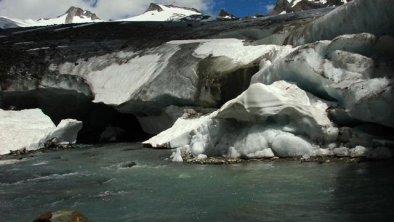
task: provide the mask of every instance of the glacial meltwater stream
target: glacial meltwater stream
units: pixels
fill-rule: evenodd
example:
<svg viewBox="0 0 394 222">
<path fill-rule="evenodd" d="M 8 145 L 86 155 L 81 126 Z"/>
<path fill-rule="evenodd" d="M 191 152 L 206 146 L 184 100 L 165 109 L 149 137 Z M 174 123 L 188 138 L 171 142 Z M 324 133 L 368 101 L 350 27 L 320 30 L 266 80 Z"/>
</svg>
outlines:
<svg viewBox="0 0 394 222">
<path fill-rule="evenodd" d="M 66 209 L 80 211 L 94 222 L 131 221 L 308 221 L 383 221 L 393 217 L 394 195 L 394 163 L 385 161 L 364 163 L 301 163 L 297 161 L 251 162 L 232 165 L 200 165 L 172 163 L 166 159 L 170 154 L 170 150 L 155 150 L 142 148 L 141 144 L 115 144 L 102 146 L 90 146 L 57 152 L 37 153 L 27 159 L 12 161 L 0 161 L 0 222 L 31 222 L 42 212 Z"/>
</svg>

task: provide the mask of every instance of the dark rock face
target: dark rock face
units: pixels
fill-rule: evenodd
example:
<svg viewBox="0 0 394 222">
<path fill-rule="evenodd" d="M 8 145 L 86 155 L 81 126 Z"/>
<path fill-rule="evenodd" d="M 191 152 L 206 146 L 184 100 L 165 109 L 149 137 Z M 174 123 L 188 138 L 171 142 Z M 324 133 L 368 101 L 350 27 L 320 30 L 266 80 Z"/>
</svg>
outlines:
<svg viewBox="0 0 394 222">
<path fill-rule="evenodd" d="M 163 8 L 159 5 L 155 3 L 151 3 L 148 8 L 145 12 L 153 11 L 157 11 L 159 12 L 163 11 Z M 199 13 L 201 13 L 201 12 L 194 8 L 182 7 L 177 6 L 170 4 L 172 5 L 165 5 L 166 7 L 173 8 L 178 8 L 187 10 L 192 11 Z"/>
<path fill-rule="evenodd" d="M 120 167 L 123 168 L 130 168 L 137 165 L 135 162 L 129 161 L 131 162 L 126 162 L 121 164 Z"/>
<path fill-rule="evenodd" d="M 212 17 L 208 15 L 199 15 L 195 14 L 197 15 L 193 15 L 187 16 L 185 17 L 180 19 L 180 21 L 186 22 L 191 21 L 196 22 L 200 22 L 200 21 L 202 22 L 207 21 Z M 191 23 L 190 25 L 192 25 Z"/>
<path fill-rule="evenodd" d="M 73 22 L 73 18 L 77 16 L 83 18 L 90 18 L 93 20 L 100 20 L 100 18 L 95 14 L 89 11 L 86 11 L 80 8 L 72 6 L 66 12 L 67 15 L 65 24 L 69 24 Z"/>
<path fill-rule="evenodd" d="M 164 10 L 157 4 L 153 3 L 151 3 L 148 8 L 145 12 L 153 11 L 157 11 L 159 12 Z"/>
<path fill-rule="evenodd" d="M 170 5 L 164 5 L 167 7 L 174 8 L 178 8 L 187 10 L 192 11 L 199 13 L 202 13 L 200 11 L 194 8 L 184 7 L 182 7 L 176 6 L 172 4 Z"/>
<path fill-rule="evenodd" d="M 274 9 L 273 10 L 270 14 L 271 15 L 275 15 L 279 14 L 284 11 L 289 12 L 290 12 L 292 7 L 291 8 L 291 4 L 286 0 L 277 0 L 277 2 Z"/>
<path fill-rule="evenodd" d="M 221 9 L 218 15 L 217 19 L 220 20 L 237 20 L 240 19 L 230 13 L 226 11 L 223 9 Z"/>
<path fill-rule="evenodd" d="M 279 14 L 284 11 L 287 13 L 293 12 L 297 12 L 307 10 L 322 8 L 332 6 L 339 6 L 345 4 L 340 0 L 329 0 L 325 3 L 323 3 L 318 0 L 302 0 L 295 5 L 293 7 L 293 1 L 289 2 L 288 0 L 278 0 L 275 7 L 271 13 L 269 14 L 271 15 L 275 15 Z"/>
</svg>

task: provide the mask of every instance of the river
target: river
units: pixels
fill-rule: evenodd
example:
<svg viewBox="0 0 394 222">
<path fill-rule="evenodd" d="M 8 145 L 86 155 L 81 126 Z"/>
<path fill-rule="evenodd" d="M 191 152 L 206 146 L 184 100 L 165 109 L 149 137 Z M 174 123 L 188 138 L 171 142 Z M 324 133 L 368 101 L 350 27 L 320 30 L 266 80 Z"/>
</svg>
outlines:
<svg viewBox="0 0 394 222">
<path fill-rule="evenodd" d="M 297 161 L 259 161 L 230 165 L 201 165 L 173 163 L 166 159 L 170 154 L 170 150 L 155 150 L 143 148 L 139 143 L 90 146 L 82 146 L 78 148 L 56 152 L 35 153 L 32 157 L 14 161 L 4 160 L 0 161 L 0 217 L 2 222 L 31 221 L 43 212 L 68 209 L 81 211 L 94 222 L 129 221 L 302 221 L 385 221 L 394 216 L 394 165 L 391 161 L 357 163 L 301 163 Z"/>
</svg>

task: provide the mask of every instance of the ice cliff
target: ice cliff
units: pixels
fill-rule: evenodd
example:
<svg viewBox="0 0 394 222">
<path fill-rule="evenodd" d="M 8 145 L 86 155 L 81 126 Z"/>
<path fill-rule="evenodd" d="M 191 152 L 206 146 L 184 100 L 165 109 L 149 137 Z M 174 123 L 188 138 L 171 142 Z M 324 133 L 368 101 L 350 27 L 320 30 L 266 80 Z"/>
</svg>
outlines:
<svg viewBox="0 0 394 222">
<path fill-rule="evenodd" d="M 200 154 L 213 155 L 225 155 L 229 157 L 238 157 L 242 155 L 250 157 L 271 157 L 275 154 L 282 157 L 310 154 L 314 149 L 308 140 L 321 141 L 327 144 L 335 141 L 339 130 L 333 127 L 325 112 L 327 105 L 311 95 L 307 94 L 296 86 L 283 81 L 278 81 L 271 85 L 253 84 L 248 89 L 235 99 L 229 101 L 217 111 L 209 115 L 193 119 L 179 119 L 170 130 L 165 131 L 145 142 L 155 147 L 178 147 L 189 146 L 194 157 Z"/>
<path fill-rule="evenodd" d="M 84 121 L 83 133 L 112 141 L 124 135 L 133 135 L 142 131 L 155 136 L 143 143 L 154 147 L 179 148 L 172 157 L 179 162 L 185 152 L 196 158 L 216 156 L 251 158 L 336 155 L 341 156 L 368 156 L 376 158 L 389 155 L 394 144 L 393 131 L 394 126 L 393 79 L 394 44 L 392 7 L 389 0 L 373 1 L 355 0 L 335 9 L 327 8 L 242 21 L 211 22 L 103 23 L 34 29 L 2 31 L 1 35 L 0 56 L 0 106 L 4 109 L 14 105 L 17 109 L 30 108 L 39 108 L 56 120 L 75 116 Z M 158 8 L 152 7 L 153 11 L 161 12 Z"/>
</svg>

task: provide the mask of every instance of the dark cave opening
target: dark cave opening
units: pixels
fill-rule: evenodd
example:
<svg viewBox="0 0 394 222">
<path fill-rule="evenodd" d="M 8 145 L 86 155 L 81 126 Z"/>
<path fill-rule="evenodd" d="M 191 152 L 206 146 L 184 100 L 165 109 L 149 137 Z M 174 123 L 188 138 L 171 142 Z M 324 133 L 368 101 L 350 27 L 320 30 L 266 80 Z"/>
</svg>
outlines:
<svg viewBox="0 0 394 222">
<path fill-rule="evenodd" d="M 219 103 L 221 105 L 225 104 L 228 101 L 235 98 L 241 94 L 243 92 L 249 88 L 251 79 L 253 75 L 259 71 L 259 69 L 258 65 L 251 65 L 253 66 L 243 67 L 238 69 L 225 75 L 220 79 L 220 83 L 221 99 Z"/>
<path fill-rule="evenodd" d="M 90 144 L 112 142 L 135 142 L 147 139 L 150 136 L 144 132 L 135 115 L 121 113 L 114 108 L 104 104 L 93 103 L 91 97 L 69 90 L 53 89 L 49 88 L 47 89 L 41 89 L 23 92 L 2 92 L 0 106 L 0 108 L 7 110 L 19 110 L 36 108 L 40 108 L 45 114 L 49 116 L 56 125 L 63 119 L 76 119 L 83 122 L 83 127 L 78 136 L 78 143 Z"/>
<path fill-rule="evenodd" d="M 199 62 L 197 73 L 198 73 L 199 77 L 198 91 L 196 95 L 197 98 L 201 97 L 202 91 L 210 92 L 212 98 L 214 102 L 209 102 L 205 105 L 206 101 L 199 101 L 200 105 L 218 108 L 230 100 L 235 98 L 247 89 L 249 88 L 252 76 L 259 71 L 259 65 L 257 62 L 253 62 L 247 65 L 239 66 L 234 67 L 231 61 L 223 57 L 208 57 Z"/>
</svg>

